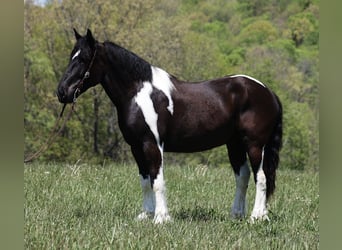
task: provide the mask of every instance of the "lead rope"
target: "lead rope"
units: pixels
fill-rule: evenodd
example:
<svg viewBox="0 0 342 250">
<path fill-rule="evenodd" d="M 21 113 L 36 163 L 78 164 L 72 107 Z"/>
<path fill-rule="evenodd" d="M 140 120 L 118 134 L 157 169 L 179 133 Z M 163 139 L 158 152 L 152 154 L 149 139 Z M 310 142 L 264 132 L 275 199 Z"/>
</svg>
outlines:
<svg viewBox="0 0 342 250">
<path fill-rule="evenodd" d="M 61 119 L 67 104 L 64 104 L 61 112 L 57 120 L 56 121 L 54 126 L 45 144 L 43 144 L 41 148 L 35 153 L 28 157 L 24 158 L 24 163 L 27 163 L 32 161 L 36 159 L 45 151 L 49 148 L 64 128 L 66 123 L 69 119 L 74 109 L 75 103 L 76 105 L 77 96 L 80 92 L 80 90 L 82 87 L 85 79 L 89 78 L 90 74 L 90 69 L 91 69 L 94 62 L 97 51 L 97 47 L 95 47 L 95 50 L 92 58 L 87 70 L 84 75 L 83 77 L 76 87 L 76 89 L 74 93 L 73 102 L 68 114 L 64 120 L 60 128 L 56 133 L 55 130 L 56 130 L 59 123 L 62 119 Z"/>
<path fill-rule="evenodd" d="M 63 121 L 62 125 L 57 131 L 57 128 L 62 118 L 65 108 L 67 104 L 64 104 L 61 112 L 57 120 L 56 121 L 54 126 L 48 138 L 44 144 L 43 144 L 39 150 L 30 156 L 25 158 L 24 161 L 24 163 L 28 163 L 36 159 L 45 151 L 51 146 L 59 134 L 61 133 L 65 126 L 67 121 L 70 119 L 71 115 L 74 110 L 75 103 L 74 101 L 67 115 Z"/>
</svg>

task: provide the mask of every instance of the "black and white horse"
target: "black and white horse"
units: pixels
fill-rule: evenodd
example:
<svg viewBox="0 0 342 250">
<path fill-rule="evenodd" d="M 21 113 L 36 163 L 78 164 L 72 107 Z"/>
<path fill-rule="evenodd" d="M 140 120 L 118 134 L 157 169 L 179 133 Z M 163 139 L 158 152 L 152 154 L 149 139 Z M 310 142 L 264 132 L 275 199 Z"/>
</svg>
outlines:
<svg viewBox="0 0 342 250">
<path fill-rule="evenodd" d="M 154 223 L 162 223 L 170 220 L 165 194 L 166 189 L 163 172 L 163 152 L 195 152 L 209 149 L 226 144 L 229 158 L 235 174 L 236 182 L 236 193 L 231 212 L 232 216 L 239 218 L 244 217 L 246 212 L 245 200 L 250 174 L 247 155 L 253 172 L 256 185 L 255 203 L 251 215 L 252 219 L 268 219 L 266 202 L 275 189 L 275 180 L 282 138 L 282 106 L 277 96 L 261 82 L 249 76 L 243 75 L 232 75 L 221 78 L 195 83 L 181 81 L 163 70 L 150 64 L 133 53 L 111 42 L 97 42 L 89 29 L 84 37 L 75 30 L 76 43 L 71 53 L 68 67 L 58 86 L 57 93 L 59 101 L 63 103 L 73 103 L 80 94 L 99 82 L 117 109 L 119 126 L 125 140 L 129 145 L 139 168 L 143 197 L 143 210 L 137 219 L 144 219 L 154 216 Z"/>
</svg>

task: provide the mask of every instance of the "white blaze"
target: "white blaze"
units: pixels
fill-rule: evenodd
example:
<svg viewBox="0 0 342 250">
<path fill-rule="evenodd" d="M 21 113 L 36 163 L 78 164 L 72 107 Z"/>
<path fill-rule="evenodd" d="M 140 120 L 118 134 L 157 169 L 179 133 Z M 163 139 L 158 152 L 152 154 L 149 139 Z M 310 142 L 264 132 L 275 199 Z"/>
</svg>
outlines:
<svg viewBox="0 0 342 250">
<path fill-rule="evenodd" d="M 72 60 L 73 60 L 80 54 L 81 50 L 80 49 L 73 55 Z"/>
</svg>

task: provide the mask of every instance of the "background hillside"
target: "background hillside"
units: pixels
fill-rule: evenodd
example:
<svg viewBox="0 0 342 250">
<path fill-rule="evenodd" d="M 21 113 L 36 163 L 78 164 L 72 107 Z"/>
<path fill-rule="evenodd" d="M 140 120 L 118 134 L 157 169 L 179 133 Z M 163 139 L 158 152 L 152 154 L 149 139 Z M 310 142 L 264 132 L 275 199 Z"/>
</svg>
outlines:
<svg viewBox="0 0 342 250">
<path fill-rule="evenodd" d="M 47 1 L 44 7 L 28 0 L 25 4 L 24 43 L 24 96 L 25 156 L 37 150 L 47 137 L 61 108 L 55 95 L 56 86 L 65 69 L 74 42 L 73 27 L 83 34 L 89 27 L 98 41 L 111 40 L 134 52 L 153 64 L 184 80 L 202 80 L 232 74 L 248 74 L 262 81 L 279 95 L 284 107 L 284 145 L 281 154 L 281 168 L 318 170 L 318 107 L 319 103 L 318 90 L 319 70 L 318 66 L 319 14 L 319 0 L 207 0 L 170 0 L 166 1 L 140 0 Z M 105 160 L 120 162 L 133 160 L 129 149 L 123 140 L 117 124 L 116 110 L 99 85 L 78 99 L 77 112 L 68 123 L 61 136 L 54 144 L 39 160 L 45 162 L 52 161 L 73 163 L 80 159 L 85 162 L 101 163 Z M 227 165 L 227 156 L 225 146 L 208 152 L 192 154 L 168 154 L 166 163 L 188 164 L 203 164 L 213 166 Z"/>
</svg>

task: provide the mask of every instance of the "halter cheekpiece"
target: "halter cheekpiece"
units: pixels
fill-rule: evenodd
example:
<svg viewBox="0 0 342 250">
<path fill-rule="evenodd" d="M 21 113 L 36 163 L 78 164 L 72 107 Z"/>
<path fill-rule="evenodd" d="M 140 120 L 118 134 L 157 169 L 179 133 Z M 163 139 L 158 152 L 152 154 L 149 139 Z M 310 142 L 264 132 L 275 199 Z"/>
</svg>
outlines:
<svg viewBox="0 0 342 250">
<path fill-rule="evenodd" d="M 87 70 L 84 75 L 82 79 L 81 79 L 77 85 L 76 89 L 74 93 L 74 95 L 73 102 L 75 103 L 77 99 L 77 96 L 80 92 L 81 90 L 79 89 L 83 86 L 84 80 L 90 77 L 90 70 L 94 62 L 97 50 L 97 48 L 95 44 L 95 49 L 94 53 Z"/>
</svg>

